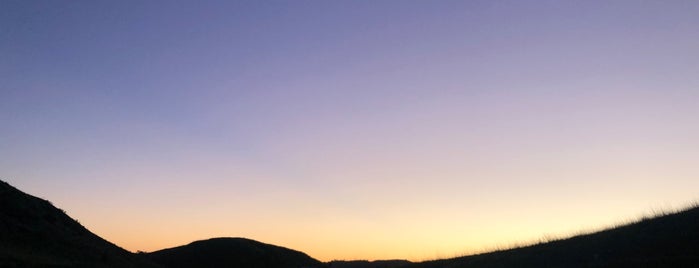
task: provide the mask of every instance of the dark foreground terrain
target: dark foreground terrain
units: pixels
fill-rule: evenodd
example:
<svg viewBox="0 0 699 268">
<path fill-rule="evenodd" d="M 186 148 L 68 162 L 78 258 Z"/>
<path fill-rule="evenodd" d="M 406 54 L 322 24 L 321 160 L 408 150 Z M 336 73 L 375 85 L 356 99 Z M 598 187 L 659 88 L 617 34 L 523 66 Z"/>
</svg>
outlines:
<svg viewBox="0 0 699 268">
<path fill-rule="evenodd" d="M 131 253 L 105 240 L 94 234 L 47 201 L 24 193 L 0 180 L 0 267 L 143 267 L 147 268 L 166 267 L 261 267 L 278 268 L 323 267 L 324 264 L 310 257 L 304 253 L 247 239 L 237 238 L 220 238 L 194 242 L 187 245 L 144 254 Z"/>
<path fill-rule="evenodd" d="M 699 267 L 699 207 L 694 207 L 685 211 L 643 220 L 639 222 L 590 234 L 536 245 L 470 256 L 416 263 L 406 267 L 412 268 L 461 267 L 603 267 Z"/>
<path fill-rule="evenodd" d="M 61 210 L 55 207 L 49 202 L 24 193 L 0 180 L 0 267 L 157 267 L 156 265 L 109 242 L 92 233 L 76 221 L 68 216 Z"/>
<path fill-rule="evenodd" d="M 416 263 L 401 260 L 381 261 L 337 261 L 322 263 L 301 252 L 242 238 L 217 238 L 193 242 L 187 245 L 146 253 L 135 254 L 127 251 L 95 235 L 47 201 L 24 193 L 0 180 L 0 267 L 172 267 L 177 268 L 208 267 L 321 268 L 399 268 L 518 267 L 699 267 L 699 206 L 682 211 L 599 232 L 546 243 L 470 256 Z"/>
</svg>

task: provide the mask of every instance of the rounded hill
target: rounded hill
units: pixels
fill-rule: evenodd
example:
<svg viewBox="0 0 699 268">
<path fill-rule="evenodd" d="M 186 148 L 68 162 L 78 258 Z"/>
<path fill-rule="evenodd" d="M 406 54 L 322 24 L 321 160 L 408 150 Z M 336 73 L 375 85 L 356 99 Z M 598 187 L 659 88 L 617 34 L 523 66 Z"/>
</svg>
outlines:
<svg viewBox="0 0 699 268">
<path fill-rule="evenodd" d="M 179 268 L 198 267 L 257 267 L 282 268 L 321 267 L 322 263 L 301 252 L 244 238 L 213 238 L 206 240 L 196 241 L 186 245 L 157 251 L 147 254 L 153 261 L 165 267 Z"/>
</svg>

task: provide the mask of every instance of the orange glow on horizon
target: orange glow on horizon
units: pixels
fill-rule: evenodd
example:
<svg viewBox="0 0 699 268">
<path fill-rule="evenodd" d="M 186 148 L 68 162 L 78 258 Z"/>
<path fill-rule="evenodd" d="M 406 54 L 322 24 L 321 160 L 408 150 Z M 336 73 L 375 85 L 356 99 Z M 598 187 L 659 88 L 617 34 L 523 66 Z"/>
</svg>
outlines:
<svg viewBox="0 0 699 268">
<path fill-rule="evenodd" d="M 270 222 L 246 226 L 231 224 L 232 220 L 221 218 L 213 224 L 204 219 L 168 224 L 164 227 L 158 224 L 144 225 L 131 229 L 115 222 L 112 231 L 87 227 L 104 238 L 132 252 L 141 251 L 149 252 L 188 244 L 194 241 L 217 237 L 242 237 L 301 251 L 321 261 L 342 260 L 369 260 L 406 259 L 412 261 L 420 261 L 468 255 L 544 241 L 554 238 L 564 238 L 583 233 L 587 233 L 634 221 L 650 214 L 648 209 L 635 209 L 631 206 L 618 203 L 603 209 L 591 209 L 583 207 L 548 207 L 544 210 L 524 211 L 519 210 L 487 211 L 473 211 L 481 217 L 464 217 L 435 213 L 414 218 L 397 218 L 390 222 L 352 221 L 325 221 L 322 225 L 312 221 L 290 222 L 285 226 Z M 680 205 L 651 210 L 672 210 Z M 248 230 L 244 232 L 229 231 L 233 229 Z"/>
</svg>

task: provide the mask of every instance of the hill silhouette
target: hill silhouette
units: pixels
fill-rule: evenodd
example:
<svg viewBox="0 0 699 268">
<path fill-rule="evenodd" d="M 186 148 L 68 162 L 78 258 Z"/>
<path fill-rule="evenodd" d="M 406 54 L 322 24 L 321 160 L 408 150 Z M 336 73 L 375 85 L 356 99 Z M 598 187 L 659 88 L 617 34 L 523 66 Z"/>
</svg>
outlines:
<svg viewBox="0 0 699 268">
<path fill-rule="evenodd" d="M 83 226 L 47 201 L 24 193 L 5 182 L 0 181 L 0 267 L 156 267 L 152 263 L 121 248 L 107 241 L 92 233 Z"/>
<path fill-rule="evenodd" d="M 147 254 L 153 261 L 165 267 L 179 268 L 210 267 L 239 267 L 244 268 L 248 267 L 289 268 L 312 267 L 321 267 L 322 263 L 301 252 L 244 238 L 215 238 L 211 239 L 193 242 L 187 245 L 161 250 Z"/>
<path fill-rule="evenodd" d="M 590 234 L 524 247 L 476 255 L 424 262 L 404 266 L 408 268 L 432 268 L 507 267 L 699 267 L 699 207 L 694 207 L 683 211 L 642 220 L 638 222 Z"/>
<path fill-rule="evenodd" d="M 92 233 L 83 226 L 47 201 L 27 194 L 15 188 L 4 181 L 0 181 L 0 267 L 142 267 L 146 268 L 169 267 L 261 267 L 277 268 L 323 267 L 322 263 L 301 252 L 244 238 L 217 238 L 193 242 L 187 245 L 144 254 L 134 254 L 115 245 Z"/>
<path fill-rule="evenodd" d="M 0 267 L 142 267 L 146 268 L 167 267 L 179 268 L 188 267 L 242 267 L 293 268 L 309 267 L 324 268 L 340 267 L 353 268 L 433 268 L 504 267 L 699 267 L 699 206 L 681 211 L 598 232 L 545 243 L 469 256 L 415 263 L 400 260 L 384 261 L 337 261 L 322 263 L 301 252 L 244 238 L 217 238 L 193 242 L 187 245 L 141 254 L 131 253 L 95 235 L 48 201 L 26 194 L 0 180 Z"/>
</svg>

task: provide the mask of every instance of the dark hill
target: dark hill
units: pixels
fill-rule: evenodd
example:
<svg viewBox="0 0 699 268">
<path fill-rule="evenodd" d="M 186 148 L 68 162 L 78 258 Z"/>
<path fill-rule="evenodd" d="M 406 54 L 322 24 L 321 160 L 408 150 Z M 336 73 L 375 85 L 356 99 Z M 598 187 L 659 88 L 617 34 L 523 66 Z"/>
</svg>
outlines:
<svg viewBox="0 0 699 268">
<path fill-rule="evenodd" d="M 24 193 L 0 180 L 0 267 L 155 267 L 150 262 L 111 243 L 94 234 L 47 201 Z"/>
<path fill-rule="evenodd" d="M 322 263 L 301 252 L 252 240 L 241 238 L 215 238 L 207 240 L 196 241 L 186 245 L 173 248 L 165 249 L 147 254 L 153 261 L 165 267 L 180 268 L 226 267 L 251 268 L 261 267 L 272 268 L 289 268 L 312 267 L 322 267 Z"/>
<path fill-rule="evenodd" d="M 531 246 L 476 255 L 440 260 L 424 262 L 406 266 L 412 268 L 434 268 L 438 267 L 461 268 L 476 267 L 480 268 L 503 267 L 699 267 L 699 206 L 681 212 L 645 220 L 635 223 L 599 232 Z"/>
<path fill-rule="evenodd" d="M 411 263 L 406 260 L 385 260 L 369 261 L 363 260 L 345 261 L 341 261 L 335 260 L 337 261 L 332 261 L 328 263 L 328 268 L 395 268 L 402 267 Z"/>
<path fill-rule="evenodd" d="M 187 245 L 144 254 L 133 254 L 95 235 L 47 201 L 24 193 L 0 180 L 0 267 L 184 267 L 252 267 L 281 268 L 320 267 L 406 267 L 410 268 L 509 267 L 699 267 L 699 206 L 681 212 L 670 214 L 599 232 L 546 243 L 476 255 L 417 263 L 410 263 L 402 261 L 337 261 L 323 264 L 301 252 L 242 238 L 218 238 L 194 242 Z"/>
</svg>

